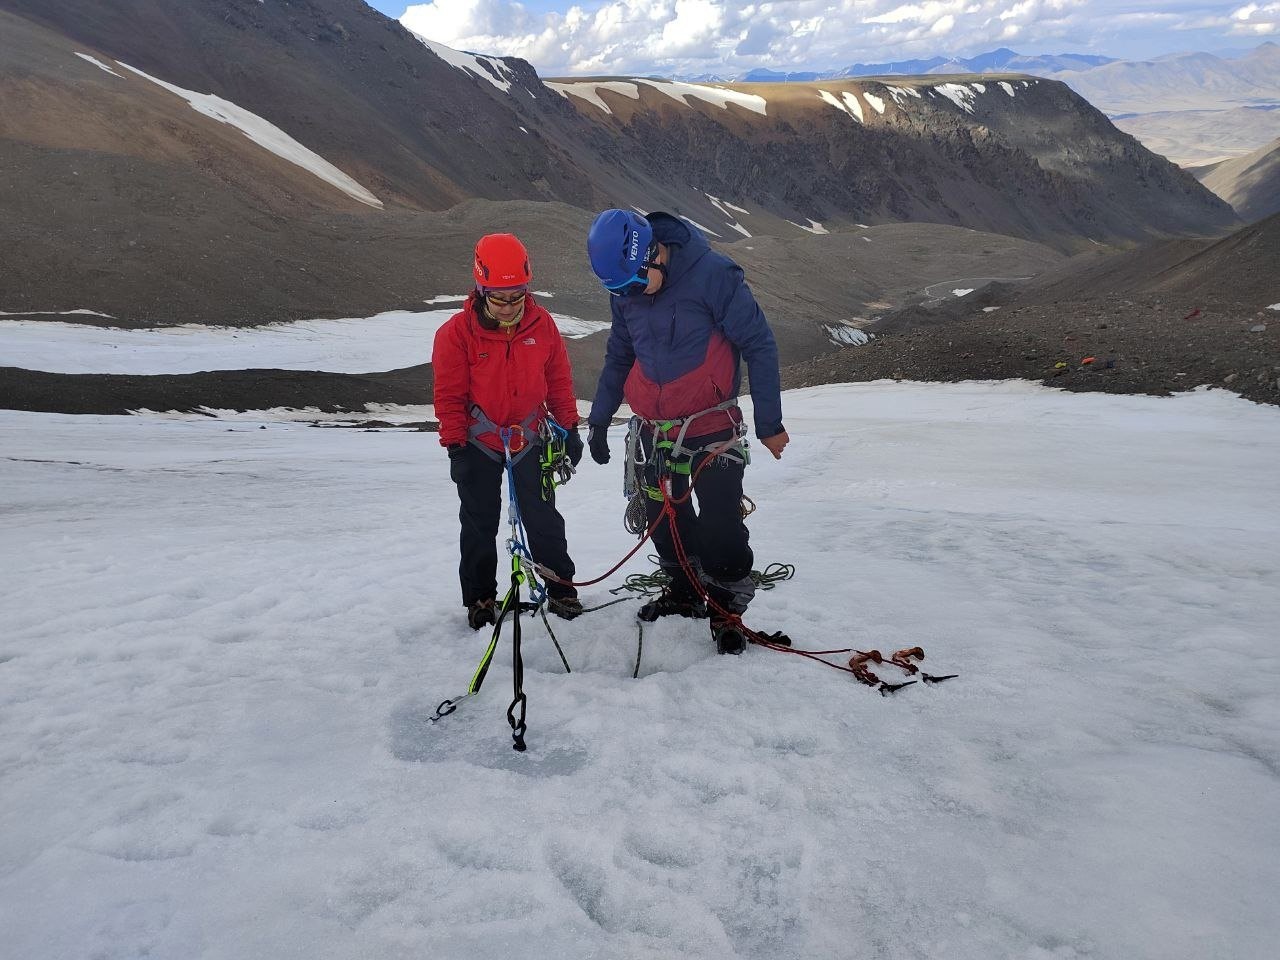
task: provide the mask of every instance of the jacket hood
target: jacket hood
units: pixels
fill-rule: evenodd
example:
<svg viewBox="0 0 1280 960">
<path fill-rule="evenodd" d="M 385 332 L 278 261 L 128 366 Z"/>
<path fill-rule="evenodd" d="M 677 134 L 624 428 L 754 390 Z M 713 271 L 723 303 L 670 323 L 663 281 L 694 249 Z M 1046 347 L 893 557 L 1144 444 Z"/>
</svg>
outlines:
<svg viewBox="0 0 1280 960">
<path fill-rule="evenodd" d="M 653 229 L 654 238 L 669 249 L 669 261 L 667 265 L 667 282 L 674 282 L 690 269 L 710 248 L 709 243 L 703 233 L 682 219 L 661 211 L 648 214 L 646 218 Z"/>
</svg>

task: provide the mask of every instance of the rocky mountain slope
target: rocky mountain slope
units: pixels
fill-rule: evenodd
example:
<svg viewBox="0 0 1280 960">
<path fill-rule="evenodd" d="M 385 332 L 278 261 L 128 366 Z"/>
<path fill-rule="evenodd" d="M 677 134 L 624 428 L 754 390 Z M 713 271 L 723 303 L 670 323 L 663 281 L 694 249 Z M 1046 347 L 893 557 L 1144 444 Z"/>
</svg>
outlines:
<svg viewBox="0 0 1280 960">
<path fill-rule="evenodd" d="M 948 224 L 1020 237 L 1069 251 L 1096 243 L 1129 243 L 1153 235 L 1224 231 L 1235 221 L 1229 208 L 1193 180 L 1124 136 L 1061 84 L 1016 76 L 729 87 L 623 80 L 545 84 L 523 61 L 473 56 L 426 43 L 357 0 L 188 0 L 121 0 L 108 6 L 85 0 L 0 0 L 0 205 L 0 246 L 8 268 L 0 277 L 0 310 L 92 309 L 137 322 L 211 321 L 241 323 L 374 312 L 438 293 L 460 245 L 441 213 L 466 200 L 559 202 L 587 212 L 610 203 L 679 211 L 725 242 L 763 234 L 784 238 L 905 220 Z M 585 289 L 584 267 L 571 244 L 540 262 Z"/>
<path fill-rule="evenodd" d="M 1237 54 L 1179 53 L 1138 62 L 1081 54 L 1023 56 L 1005 47 L 969 58 L 936 57 L 898 62 L 853 65 L 836 71 L 755 70 L 739 78 L 748 81 L 811 81 L 863 76 L 1017 72 L 1064 82 L 1151 150 L 1182 166 L 1201 164 L 1248 153 L 1280 134 L 1280 46 L 1271 42 Z"/>
<path fill-rule="evenodd" d="M 114 325 L 149 326 L 188 322 L 246 325 L 324 317 L 361 317 L 466 291 L 473 240 L 487 231 L 513 230 L 529 243 L 538 288 L 554 291 L 556 312 L 591 320 L 607 318 L 607 301 L 587 269 L 581 243 L 594 210 L 609 204 L 671 210 L 700 225 L 743 266 L 778 335 L 783 363 L 797 365 L 835 349 L 877 313 L 997 279 L 1014 285 L 1058 267 L 1065 253 L 1136 245 L 1152 238 L 1221 235 L 1239 222 L 1230 207 L 1191 177 L 1130 139 L 1061 83 L 1014 74 L 844 80 L 805 84 L 684 84 L 633 78 L 544 80 L 524 61 L 460 53 L 418 38 L 357 0 L 117 0 L 109 6 L 83 0 L 0 0 L 0 311 L 10 315 L 85 308 L 110 314 Z M 138 407 L 360 406 L 367 402 L 422 402 L 430 397 L 430 368 L 407 356 L 400 369 L 345 376 L 279 370 L 117 377 L 0 369 L 0 404 L 21 408 L 113 412 Z M 598 337 L 571 342 L 579 395 L 589 395 L 602 353 Z"/>
<path fill-rule="evenodd" d="M 1187 175 L 1117 132 L 1103 116 L 1059 83 L 1018 76 L 986 75 L 799 83 L 706 86 L 637 79 L 547 81 L 548 85 L 570 99 L 582 114 L 608 130 L 647 168 L 673 171 L 679 182 L 698 184 L 713 196 L 710 220 L 703 204 L 690 213 L 721 235 L 777 231 L 767 218 L 753 231 L 754 213 L 824 222 L 908 220 L 950 223 L 1080 249 L 1093 242 L 1133 241 L 1157 233 L 1213 232 L 1232 222 L 1216 200 L 1206 200 Z M 643 198 L 624 198 L 643 206 Z"/>
<path fill-rule="evenodd" d="M 1280 138 L 1248 155 L 1214 165 L 1201 175 L 1198 171 L 1193 171 L 1205 186 L 1228 202 L 1245 221 L 1255 221 L 1280 211 Z"/>
<path fill-rule="evenodd" d="M 867 328 L 878 334 L 871 342 L 791 366 L 783 377 L 788 386 L 875 379 L 946 380 L 1028 378 L 1075 390 L 1164 393 L 1206 385 L 1229 389 L 1259 402 L 1280 403 L 1280 250 L 1280 215 L 1274 215 L 1218 241 L 1166 241 L 1112 256 L 1082 256 L 1061 264 L 1021 287 L 997 286 L 934 307 L 916 306 L 888 314 Z"/>
</svg>

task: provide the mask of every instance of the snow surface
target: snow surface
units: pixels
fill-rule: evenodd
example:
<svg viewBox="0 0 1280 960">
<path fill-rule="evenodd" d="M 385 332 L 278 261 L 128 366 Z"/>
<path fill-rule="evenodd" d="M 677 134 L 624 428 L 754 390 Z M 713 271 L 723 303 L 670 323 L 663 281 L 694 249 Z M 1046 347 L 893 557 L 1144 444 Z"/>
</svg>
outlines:
<svg viewBox="0 0 1280 960">
<path fill-rule="evenodd" d="M 676 100 L 689 105 L 687 98 L 691 97 L 705 101 L 726 110 L 730 102 L 761 115 L 767 114 L 767 101 L 763 97 L 722 87 L 674 81 L 636 80 L 637 83 L 643 83 Z"/>
<path fill-rule="evenodd" d="M 420 424 L 434 419 L 434 406 L 430 404 L 414 405 L 367 403 L 362 413 L 325 411 L 315 407 L 287 408 L 241 411 L 203 406 L 194 408 L 203 415 L 223 420 L 244 421 L 258 425 L 264 422 L 288 422 L 310 424 L 318 423 L 353 426 L 364 425 L 373 419 L 399 425 Z M 143 408 L 129 412 L 136 416 L 177 420 L 190 420 L 190 412 L 176 410 L 158 411 Z"/>
<path fill-rule="evenodd" d="M 703 232 L 720 238 L 722 235 L 701 224 L 689 217 L 681 214 L 680 217 Z"/>
<path fill-rule="evenodd" d="M 705 194 L 713 205 L 726 219 L 726 226 L 740 233 L 747 238 L 751 238 L 752 234 L 736 220 L 732 211 L 737 211 L 743 213 L 750 213 L 741 208 L 730 205 L 709 194 Z"/>
<path fill-rule="evenodd" d="M 913 97 L 917 99 L 922 99 L 922 94 L 914 88 L 886 85 L 885 89 L 899 106 L 902 106 L 904 102 L 904 97 Z"/>
<path fill-rule="evenodd" d="M 830 341 L 839 345 L 859 346 L 870 342 L 872 336 L 861 329 L 841 324 L 842 325 L 825 325 Z"/>
<path fill-rule="evenodd" d="M 357 201 L 379 208 L 384 206 L 377 197 L 345 173 L 265 119 L 229 101 L 214 95 L 197 93 L 160 80 L 120 61 L 115 61 L 122 67 L 166 89 L 184 99 L 197 112 L 238 129 L 249 139 L 276 155 L 306 170 L 320 179 L 334 186 Z"/>
<path fill-rule="evenodd" d="M 1268 306 L 1267 309 L 1280 311 L 1280 303 L 1276 303 Z"/>
<path fill-rule="evenodd" d="M 415 33 L 415 37 L 438 57 L 454 67 L 488 82 L 504 93 L 509 93 L 513 83 L 517 78 L 514 72 L 498 58 L 458 51 L 443 44 L 430 40 Z"/>
<path fill-rule="evenodd" d="M 788 220 L 787 222 L 801 229 L 816 235 L 828 234 L 830 232 L 820 222 L 810 219 L 808 219 L 808 226 L 796 223 Z"/>
<path fill-rule="evenodd" d="M 972 293 L 975 288 L 956 288 L 951 291 L 955 297 L 960 298 Z"/>
<path fill-rule="evenodd" d="M 1280 930 L 1273 894 L 1280 883 L 1280 664 L 1273 641 L 1280 610 L 1279 412 L 1218 391 L 1159 398 L 1057 392 L 1026 384 L 874 384 L 807 389 L 784 397 L 792 443 L 781 463 L 758 454 L 747 475 L 756 563 L 795 562 L 796 578 L 758 596 L 747 622 L 789 632 L 803 648 L 924 646 L 927 670 L 961 677 L 886 698 L 808 660 L 753 647 L 741 658 L 716 657 L 700 621 L 662 621 L 646 629 L 641 678 L 633 681 L 635 601 L 553 625 L 574 671 L 565 675 L 539 621 L 524 627 L 529 753 L 513 752 L 505 719 L 511 674 L 506 636 L 482 692 L 435 725 L 435 705 L 462 692 L 488 639 L 464 629 L 456 586 L 456 501 L 435 435 L 242 422 L 0 413 L 0 489 L 5 490 L 0 651 L 0 921 L 7 957 L 304 958 L 870 958 L 1176 960 L 1270 957 Z M 581 576 L 598 576 L 626 550 L 616 465 L 586 465 L 560 497 Z M 603 585 L 583 590 L 589 606 L 611 598 Z"/>
<path fill-rule="evenodd" d="M 974 91 L 964 84 L 946 83 L 932 88 L 944 96 L 966 112 L 973 114 L 973 103 L 975 96 Z"/>
<path fill-rule="evenodd" d="M 634 78 L 628 81 L 586 81 L 544 82 L 546 86 L 565 97 L 576 96 L 611 114 L 611 110 L 597 92 L 602 89 L 620 93 L 633 99 L 640 99 L 639 85 L 644 85 L 654 89 L 686 106 L 690 106 L 688 98 L 698 99 L 727 110 L 729 104 L 733 103 L 762 115 L 767 114 L 767 101 L 762 97 L 722 87 L 682 82 Z"/>
<path fill-rule="evenodd" d="M 544 81 L 544 85 L 566 98 L 571 94 L 592 103 L 609 115 L 613 112 L 599 95 L 599 90 L 608 90 L 638 100 L 640 95 L 638 85 L 630 82 L 556 82 Z"/>
<path fill-rule="evenodd" d="M 398 369 L 430 362 L 435 331 L 458 310 L 453 308 L 424 311 L 388 311 L 368 318 L 320 319 L 242 328 L 190 324 L 157 328 L 128 329 L 39 320 L 0 320 L 0 365 L 54 373 L 179 374 L 218 370 L 271 369 L 359 373 Z M 564 337 L 579 338 L 610 328 L 608 322 L 551 314 Z"/>
<path fill-rule="evenodd" d="M 103 71 L 120 78 L 125 79 L 122 75 L 116 72 L 107 64 L 88 54 L 76 51 L 74 55 L 94 65 Z"/>
<path fill-rule="evenodd" d="M 1007 82 L 1003 81 L 999 81 L 999 86 L 1012 98 L 1016 96 L 1014 88 Z"/>
<path fill-rule="evenodd" d="M 883 115 L 885 111 L 885 101 L 878 97 L 869 93 L 863 92 L 863 97 L 879 114 Z M 846 97 L 851 96 L 846 93 Z"/>
<path fill-rule="evenodd" d="M 860 123 L 864 122 L 863 111 L 855 96 L 849 93 L 843 93 L 842 98 L 838 98 L 827 90 L 819 90 L 819 95 L 821 99 L 842 112 L 847 114 Z"/>
<path fill-rule="evenodd" d="M 98 316 L 110 319 L 115 319 L 114 316 L 101 312 L 83 308 L 63 311 L 14 311 L 12 312 L 0 311 L 0 316 L 20 316 L 47 315 L 87 315 Z"/>
<path fill-rule="evenodd" d="M 750 211 L 727 201 L 719 201 L 730 210 L 743 215 L 749 215 Z"/>
</svg>

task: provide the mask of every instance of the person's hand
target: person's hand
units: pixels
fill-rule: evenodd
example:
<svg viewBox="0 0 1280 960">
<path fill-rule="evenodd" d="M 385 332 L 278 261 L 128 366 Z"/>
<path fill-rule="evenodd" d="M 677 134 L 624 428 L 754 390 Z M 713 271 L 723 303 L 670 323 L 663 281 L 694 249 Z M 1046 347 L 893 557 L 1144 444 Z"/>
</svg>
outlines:
<svg viewBox="0 0 1280 960">
<path fill-rule="evenodd" d="M 610 452 L 607 437 L 607 425 L 590 424 L 588 434 L 588 444 L 592 458 L 597 464 L 604 465 L 610 463 Z"/>
<path fill-rule="evenodd" d="M 784 429 L 783 431 L 770 437 L 761 439 L 762 445 L 772 454 L 774 458 L 780 460 L 783 452 L 789 441 L 789 435 Z"/>
<path fill-rule="evenodd" d="M 568 432 L 565 441 L 565 448 L 572 466 L 576 467 L 582 459 L 584 448 L 580 430 L 576 427 Z"/>
<path fill-rule="evenodd" d="M 447 447 L 450 477 L 453 482 L 460 485 L 466 483 L 467 475 L 466 444 L 455 444 Z"/>
</svg>

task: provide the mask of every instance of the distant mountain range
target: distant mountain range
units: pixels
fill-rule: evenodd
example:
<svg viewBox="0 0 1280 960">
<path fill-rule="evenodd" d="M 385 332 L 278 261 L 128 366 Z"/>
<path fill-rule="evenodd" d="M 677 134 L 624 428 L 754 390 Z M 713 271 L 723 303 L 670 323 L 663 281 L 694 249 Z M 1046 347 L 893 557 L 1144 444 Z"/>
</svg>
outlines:
<svg viewBox="0 0 1280 960">
<path fill-rule="evenodd" d="M 1078 54 L 1024 56 L 1006 47 L 969 58 L 938 57 L 882 63 L 856 63 L 841 69 L 823 72 L 809 71 L 780 71 L 756 69 L 732 79 L 738 82 L 798 82 L 866 76 L 981 73 L 990 72 L 1012 72 L 1045 75 L 1052 73 L 1086 70 L 1116 61 L 1108 57 Z"/>
<path fill-rule="evenodd" d="M 880 63 L 860 63 L 830 71 L 756 69 L 739 76 L 687 78 L 705 81 L 770 83 L 811 82 L 869 76 L 934 75 L 1009 73 L 1034 75 L 1063 82 L 1113 120 L 1119 128 L 1142 141 L 1147 147 L 1182 165 L 1202 164 L 1246 154 L 1280 136 L 1280 45 L 1270 41 L 1248 51 L 1177 53 L 1139 62 L 1083 54 L 1023 55 L 1005 47 L 969 58 L 941 57 Z"/>
<path fill-rule="evenodd" d="M 798 69 L 755 69 L 740 75 L 705 75 L 677 78 L 695 82 L 806 82 L 857 77 L 990 73 L 1018 73 L 1062 80 L 1107 114 L 1148 113 L 1158 109 L 1203 109 L 1215 106 L 1280 102 L 1280 45 L 1269 41 L 1247 52 L 1215 54 L 1200 52 L 1176 53 L 1145 61 L 1131 61 L 1087 54 L 1025 55 L 1004 47 L 968 58 L 937 56 L 930 58 L 878 63 L 856 63 L 840 69 L 821 71 Z"/>
</svg>

